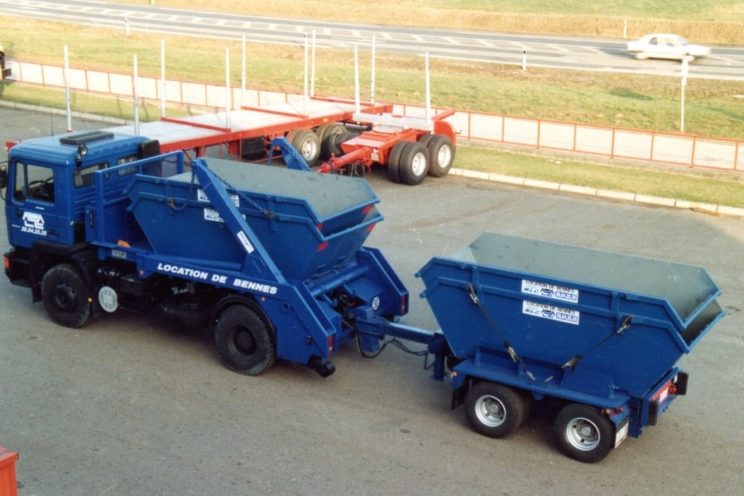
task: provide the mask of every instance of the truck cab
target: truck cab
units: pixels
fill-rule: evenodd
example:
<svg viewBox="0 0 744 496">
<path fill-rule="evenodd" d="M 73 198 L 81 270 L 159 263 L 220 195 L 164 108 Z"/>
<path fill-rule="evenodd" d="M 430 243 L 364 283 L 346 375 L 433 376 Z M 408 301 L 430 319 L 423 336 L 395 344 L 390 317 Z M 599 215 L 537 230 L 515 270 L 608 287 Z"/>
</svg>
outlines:
<svg viewBox="0 0 744 496">
<path fill-rule="evenodd" d="M 158 144 L 141 137 L 119 136 L 103 131 L 90 131 L 27 140 L 12 147 L 9 152 L 7 169 L 0 174 L 0 183 L 6 187 L 5 202 L 5 212 L 9 243 L 13 247 L 7 255 L 12 261 L 13 272 L 8 276 L 15 282 L 26 280 L 32 285 L 33 277 L 29 277 L 33 260 L 50 252 L 67 254 L 86 245 L 84 223 L 85 207 L 94 197 L 93 172 L 139 159 L 158 152 Z"/>
</svg>

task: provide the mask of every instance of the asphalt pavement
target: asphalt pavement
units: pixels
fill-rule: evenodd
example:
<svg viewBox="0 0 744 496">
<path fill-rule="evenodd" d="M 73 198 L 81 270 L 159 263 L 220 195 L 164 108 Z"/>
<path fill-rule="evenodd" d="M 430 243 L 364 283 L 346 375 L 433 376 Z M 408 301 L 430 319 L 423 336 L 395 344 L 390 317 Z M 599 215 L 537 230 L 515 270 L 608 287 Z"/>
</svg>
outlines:
<svg viewBox="0 0 744 496">
<path fill-rule="evenodd" d="M 413 274 L 433 256 L 451 253 L 488 231 L 704 266 L 723 290 L 719 302 L 729 314 L 681 363 L 691 375 L 689 392 L 638 439 L 629 439 L 600 464 L 584 465 L 560 455 L 553 446 L 551 418 L 533 415 L 519 432 L 505 440 L 488 439 L 471 431 L 462 409 L 450 411 L 450 386 L 430 380 L 421 360 L 390 347 L 375 360 L 364 359 L 349 345 L 335 358 L 336 374 L 324 380 L 307 368 L 280 362 L 260 377 L 246 377 L 228 371 L 218 361 L 207 333 L 185 331 L 144 316 L 120 313 L 95 320 L 84 329 L 72 330 L 53 325 L 41 304 L 32 304 L 30 291 L 0 279 L 0 445 L 21 453 L 16 467 L 21 496 L 66 495 L 378 495 L 505 495 L 566 494 L 661 495 L 740 494 L 744 483 L 744 432 L 741 428 L 744 330 L 744 220 L 505 186 L 454 177 L 427 180 L 417 188 L 393 184 L 381 173 L 368 178 L 380 198 L 385 221 L 376 227 L 366 244 L 381 248 L 411 291 L 411 312 L 406 321 L 413 326 L 436 328 L 434 317 L 419 294 L 423 287 Z M 0 108 L 3 140 L 47 134 L 56 124 L 46 115 Z M 4 216 L 0 226 L 0 246 L 7 247 Z M 75 121 L 74 128 L 100 127 L 97 123 Z"/>
</svg>

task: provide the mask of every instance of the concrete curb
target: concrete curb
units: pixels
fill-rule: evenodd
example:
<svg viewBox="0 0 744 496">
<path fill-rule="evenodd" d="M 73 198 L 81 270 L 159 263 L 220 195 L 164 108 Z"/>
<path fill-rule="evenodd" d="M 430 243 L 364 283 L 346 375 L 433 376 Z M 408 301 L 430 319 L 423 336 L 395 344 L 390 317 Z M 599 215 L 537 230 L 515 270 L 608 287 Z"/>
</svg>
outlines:
<svg viewBox="0 0 744 496">
<path fill-rule="evenodd" d="M 451 175 L 512 185 L 529 187 L 551 191 L 565 192 L 608 199 L 640 203 L 649 205 L 690 210 L 711 215 L 738 217 L 744 218 L 744 208 L 704 203 L 618 191 L 604 190 L 587 187 L 544 181 L 464 169 L 453 168 L 449 171 Z"/>
</svg>

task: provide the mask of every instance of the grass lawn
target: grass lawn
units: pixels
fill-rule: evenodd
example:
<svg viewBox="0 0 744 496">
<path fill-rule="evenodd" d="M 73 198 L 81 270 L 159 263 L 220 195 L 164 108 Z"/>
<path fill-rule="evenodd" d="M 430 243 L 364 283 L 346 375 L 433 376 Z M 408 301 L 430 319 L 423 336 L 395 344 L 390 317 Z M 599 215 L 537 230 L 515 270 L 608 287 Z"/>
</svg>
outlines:
<svg viewBox="0 0 744 496">
<path fill-rule="evenodd" d="M 493 64 L 431 60 L 433 104 L 467 110 L 622 127 L 676 131 L 679 125 L 680 92 L 679 81 L 674 78 L 536 69 L 524 72 L 518 67 Z M 25 20 L 21 23 L 8 24 L 0 36 L 0 41 L 12 55 L 20 60 L 62 65 L 63 43 L 69 44 L 71 66 L 131 74 L 132 54 L 138 54 L 141 75 L 157 78 L 160 74 L 160 36 L 136 33 L 128 37 L 123 32 Z M 744 85 L 739 82 L 690 79 L 686 95 L 686 131 L 692 134 L 715 137 L 741 138 L 744 134 Z M 240 43 L 179 37 L 166 37 L 167 78 L 224 85 L 224 49 L 231 48 L 232 83 L 237 87 L 241 80 Z M 301 93 L 303 85 L 303 47 L 249 43 L 248 73 L 249 87 Z M 423 61 L 420 57 L 381 55 L 377 60 L 376 95 L 378 99 L 400 103 L 423 104 Z M 316 89 L 319 94 L 349 97 L 353 96 L 353 70 L 351 51 L 318 49 Z M 361 52 L 363 91 L 369 91 L 365 82 L 369 79 L 369 53 Z"/>
</svg>

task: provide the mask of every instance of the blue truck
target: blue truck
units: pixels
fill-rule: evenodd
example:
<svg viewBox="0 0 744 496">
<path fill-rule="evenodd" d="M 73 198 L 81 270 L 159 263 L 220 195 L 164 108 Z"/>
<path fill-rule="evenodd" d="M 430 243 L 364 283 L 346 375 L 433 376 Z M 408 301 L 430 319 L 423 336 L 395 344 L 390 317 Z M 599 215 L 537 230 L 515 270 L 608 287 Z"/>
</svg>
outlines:
<svg viewBox="0 0 744 496">
<path fill-rule="evenodd" d="M 519 428 L 536 402 L 548 400 L 559 405 L 554 427 L 560 450 L 583 463 L 600 461 L 627 437 L 636 437 L 687 390 L 688 376 L 675 365 L 724 315 L 715 300 L 720 291 L 700 268 L 487 233 L 451 256 L 431 259 L 418 274 L 426 286 L 424 293 L 442 329 L 428 330 L 407 325 L 400 320 L 408 311 L 410 294 L 382 253 L 364 243 L 381 217 L 378 198 L 364 179 L 307 172 L 301 158 L 280 140 L 289 168 L 245 164 L 216 158 L 188 160 L 182 152 L 160 153 L 158 141 L 97 131 L 27 140 L 11 148 L 7 164 L 0 168 L 0 185 L 4 190 L 9 249 L 4 256 L 4 271 L 12 283 L 30 288 L 34 301 L 42 301 L 51 319 L 62 326 L 80 328 L 97 316 L 124 310 L 147 313 L 212 332 L 217 355 L 228 368 L 246 375 L 259 375 L 280 359 L 306 365 L 326 378 L 335 371 L 332 359 L 346 343 L 355 343 L 364 357 L 375 357 L 391 342 L 412 353 L 428 356 L 434 379 L 451 381 L 453 409 L 463 404 L 473 429 L 489 437 L 505 437 Z M 412 351 L 401 339 L 426 345 L 421 351 Z"/>
</svg>

